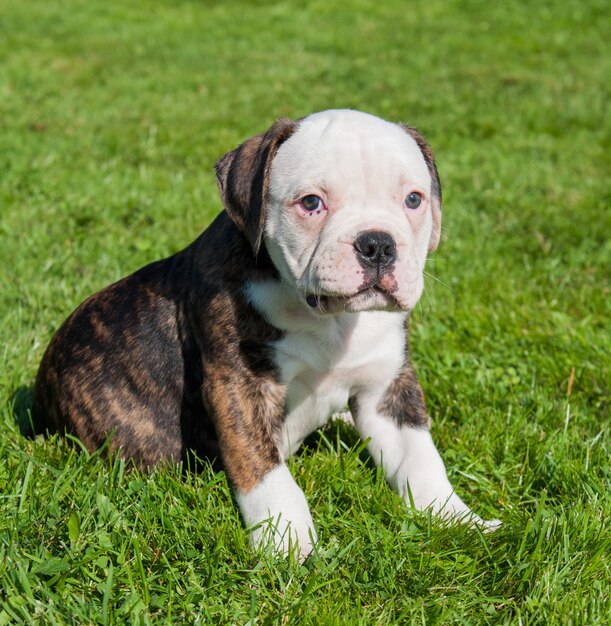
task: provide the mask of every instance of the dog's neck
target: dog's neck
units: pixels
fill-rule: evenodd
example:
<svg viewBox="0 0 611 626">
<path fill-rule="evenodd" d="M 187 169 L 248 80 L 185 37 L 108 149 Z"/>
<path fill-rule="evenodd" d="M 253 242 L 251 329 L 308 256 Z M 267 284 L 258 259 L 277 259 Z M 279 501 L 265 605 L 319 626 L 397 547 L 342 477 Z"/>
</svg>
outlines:
<svg viewBox="0 0 611 626">
<path fill-rule="evenodd" d="M 269 279 L 258 281 L 248 281 L 245 287 L 245 295 L 252 306 L 262 314 L 266 321 L 285 333 L 294 332 L 311 335 L 325 345 L 334 345 L 347 343 L 355 329 L 364 322 L 374 318 L 377 326 L 384 327 L 387 323 L 394 327 L 405 324 L 407 312 L 384 312 L 378 311 L 346 312 L 331 314 L 321 314 L 307 304 L 303 296 L 293 286 L 282 280 Z"/>
</svg>

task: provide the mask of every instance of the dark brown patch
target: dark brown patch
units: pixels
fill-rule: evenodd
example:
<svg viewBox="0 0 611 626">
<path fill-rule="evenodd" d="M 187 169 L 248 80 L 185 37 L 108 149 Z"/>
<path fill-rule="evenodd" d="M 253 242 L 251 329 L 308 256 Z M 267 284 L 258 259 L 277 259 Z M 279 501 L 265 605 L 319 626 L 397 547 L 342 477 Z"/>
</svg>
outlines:
<svg viewBox="0 0 611 626">
<path fill-rule="evenodd" d="M 417 144 L 422 154 L 431 178 L 431 190 L 433 198 L 431 203 L 433 215 L 433 229 L 429 245 L 429 251 L 432 252 L 437 248 L 440 238 L 441 232 L 441 218 L 442 192 L 440 180 L 433 153 L 431 147 L 421 134 L 414 128 L 404 124 L 399 124 L 400 127 L 412 137 Z"/>
<path fill-rule="evenodd" d="M 265 211 L 269 185 L 269 175 L 272 161 L 280 145 L 292 135 L 297 127 L 297 122 L 284 118 L 279 120 L 265 133 L 254 136 L 219 159 L 215 165 L 218 187 L 227 213 L 250 242 L 256 254 L 259 250 L 262 240 L 266 216 Z"/>
<path fill-rule="evenodd" d="M 90 451 L 97 449 L 112 432 L 111 447 L 143 467 L 165 460 L 188 461 L 192 452 L 225 468 L 237 489 L 246 492 L 281 461 L 276 442 L 284 411 L 284 387 L 280 384 L 268 347 L 281 334 L 247 303 L 242 294 L 245 282 L 276 278 L 276 273 L 261 242 L 270 163 L 279 145 L 294 131 L 295 123 L 283 119 L 267 132 L 244 143 L 217 162 L 218 183 L 226 208 L 197 240 L 176 255 L 152 264 L 91 296 L 65 321 L 48 346 L 38 372 L 32 412 L 37 432 L 64 430 L 79 437 Z"/>
<path fill-rule="evenodd" d="M 115 433 L 110 446 L 145 467 L 167 459 L 186 460 L 190 452 L 216 460 L 219 467 L 225 467 L 238 489 L 247 489 L 280 461 L 274 437 L 283 417 L 284 394 L 266 346 L 281 334 L 247 304 L 240 292 L 245 280 L 257 281 L 271 276 L 254 262 L 252 248 L 224 212 L 195 243 L 170 258 L 152 264 L 92 296 L 73 313 L 56 334 L 44 355 L 37 378 L 33 414 L 38 430 L 66 430 L 78 436 L 91 451 L 99 447 L 110 432 Z"/>
<path fill-rule="evenodd" d="M 423 393 L 411 364 L 406 363 L 401 373 L 389 387 L 377 408 L 380 413 L 393 419 L 400 426 L 430 427 L 430 419 L 427 412 Z"/>
<path fill-rule="evenodd" d="M 409 361 L 408 322 L 406 322 L 406 359 L 403 368 L 395 380 L 389 385 L 377 407 L 379 413 L 390 418 L 399 426 L 430 428 L 430 418 L 427 413 L 424 395 L 412 366 Z M 358 405 L 355 397 L 349 400 L 349 406 L 354 416 L 358 414 Z"/>
</svg>

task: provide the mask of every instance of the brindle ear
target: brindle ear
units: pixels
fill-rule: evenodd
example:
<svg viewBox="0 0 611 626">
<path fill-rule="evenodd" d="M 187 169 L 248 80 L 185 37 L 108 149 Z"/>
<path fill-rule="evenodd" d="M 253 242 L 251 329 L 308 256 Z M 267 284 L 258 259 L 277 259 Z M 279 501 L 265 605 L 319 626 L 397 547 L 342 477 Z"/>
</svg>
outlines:
<svg viewBox="0 0 611 626">
<path fill-rule="evenodd" d="M 437 247 L 440 239 L 442 194 L 439 177 L 432 150 L 429 144 L 419 132 L 414 128 L 403 124 L 399 124 L 416 142 L 422 153 L 428 169 L 431 179 L 431 191 L 432 195 L 431 202 L 433 222 L 433 228 L 429 244 L 429 252 L 433 252 Z"/>
<path fill-rule="evenodd" d="M 266 205 L 271 164 L 279 146 L 291 136 L 297 127 L 295 122 L 286 118 L 281 118 L 267 132 L 254 136 L 220 158 L 215 165 L 218 187 L 225 209 L 230 217 L 249 241 L 257 254 L 263 238 L 266 215 Z"/>
</svg>

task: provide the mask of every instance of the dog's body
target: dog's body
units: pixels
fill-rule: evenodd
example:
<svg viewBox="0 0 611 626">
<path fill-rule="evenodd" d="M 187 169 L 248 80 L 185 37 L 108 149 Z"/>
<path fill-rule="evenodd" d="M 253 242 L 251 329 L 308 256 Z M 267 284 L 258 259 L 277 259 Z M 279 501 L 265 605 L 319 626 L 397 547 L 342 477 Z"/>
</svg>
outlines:
<svg viewBox="0 0 611 626">
<path fill-rule="evenodd" d="M 33 416 L 39 430 L 65 429 L 77 435 L 89 449 L 96 449 L 112 431 L 112 445 L 144 466 L 166 459 L 184 461 L 190 451 L 214 460 L 228 472 L 246 525 L 259 525 L 252 534 L 256 543 L 266 540 L 264 520 L 275 521 L 269 538 L 281 553 L 289 549 L 287 529 L 303 555 L 308 554 L 316 537 L 306 499 L 283 463 L 307 435 L 348 404 L 356 427 L 391 483 L 407 501 L 449 517 L 458 515 L 483 524 L 453 491 L 428 429 L 429 421 L 420 387 L 409 363 L 407 348 L 407 318 L 421 295 L 426 254 L 438 244 L 442 195 L 430 147 L 416 131 L 355 111 L 327 111 L 293 122 L 285 119 L 228 154 L 217 163 L 219 189 L 226 209 L 193 244 L 170 258 L 154 263 L 92 296 L 69 317 L 48 347 L 37 377 Z"/>
</svg>

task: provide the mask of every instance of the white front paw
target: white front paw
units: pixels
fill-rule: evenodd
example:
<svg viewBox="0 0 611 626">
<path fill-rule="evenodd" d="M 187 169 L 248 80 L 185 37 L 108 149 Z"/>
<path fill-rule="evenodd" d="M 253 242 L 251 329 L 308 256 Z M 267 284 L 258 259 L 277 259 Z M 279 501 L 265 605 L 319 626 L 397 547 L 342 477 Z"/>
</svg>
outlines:
<svg viewBox="0 0 611 626">
<path fill-rule="evenodd" d="M 399 431 L 401 445 L 394 454 L 382 455 L 382 460 L 391 482 L 403 496 L 408 505 L 412 503 L 417 510 L 431 509 L 435 515 L 447 521 L 458 522 L 480 527 L 486 531 L 494 530 L 500 526 L 500 520 L 485 521 L 473 512 L 455 492 L 447 476 L 445 466 L 435 446 L 428 430 L 413 428 L 405 428 Z"/>
<path fill-rule="evenodd" d="M 476 524 L 481 528 L 481 530 L 486 533 L 493 532 L 499 529 L 502 524 L 502 521 L 498 519 L 493 519 L 491 520 L 482 520 Z"/>
<path fill-rule="evenodd" d="M 302 491 L 293 479 L 286 465 L 281 464 L 267 474 L 255 488 L 245 493 L 237 493 L 236 497 L 246 526 L 251 530 L 251 542 L 257 548 L 271 549 L 277 555 L 288 556 L 290 552 L 303 560 L 310 554 L 317 539 L 308 505 Z"/>
<path fill-rule="evenodd" d="M 280 513 L 275 517 L 270 517 L 259 522 L 252 526 L 251 535 L 251 542 L 256 549 L 271 550 L 274 554 L 286 557 L 290 554 L 297 556 L 301 560 L 305 559 L 312 551 L 317 538 L 311 519 L 307 520 L 301 519 L 297 520 L 288 518 L 286 514 Z"/>
<path fill-rule="evenodd" d="M 414 506 L 420 510 L 425 510 L 430 507 L 433 513 L 440 518 L 449 522 L 454 522 L 463 523 L 481 528 L 485 532 L 490 532 L 499 528 L 502 522 L 498 520 L 485 521 L 468 507 L 457 494 L 453 491 L 449 481 L 446 481 L 447 488 L 436 494 L 417 494 L 417 498 L 413 496 Z"/>
</svg>

